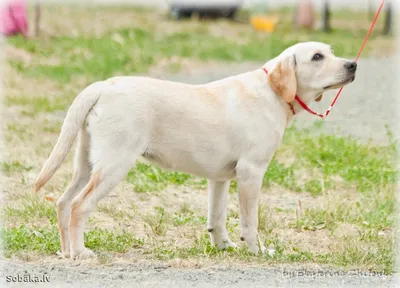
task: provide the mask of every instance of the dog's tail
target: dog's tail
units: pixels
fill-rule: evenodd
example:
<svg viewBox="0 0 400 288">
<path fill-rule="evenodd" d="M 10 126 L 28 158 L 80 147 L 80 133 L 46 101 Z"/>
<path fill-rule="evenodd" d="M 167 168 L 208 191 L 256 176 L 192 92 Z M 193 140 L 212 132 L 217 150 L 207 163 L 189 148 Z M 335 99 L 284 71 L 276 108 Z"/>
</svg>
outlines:
<svg viewBox="0 0 400 288">
<path fill-rule="evenodd" d="M 84 123 L 88 113 L 98 100 L 100 96 L 98 92 L 102 90 L 97 86 L 101 83 L 97 82 L 88 87 L 79 94 L 73 102 L 68 111 L 61 129 L 60 135 L 54 148 L 44 165 L 34 185 L 35 194 L 46 184 L 61 165 L 72 146 L 77 135 Z"/>
</svg>

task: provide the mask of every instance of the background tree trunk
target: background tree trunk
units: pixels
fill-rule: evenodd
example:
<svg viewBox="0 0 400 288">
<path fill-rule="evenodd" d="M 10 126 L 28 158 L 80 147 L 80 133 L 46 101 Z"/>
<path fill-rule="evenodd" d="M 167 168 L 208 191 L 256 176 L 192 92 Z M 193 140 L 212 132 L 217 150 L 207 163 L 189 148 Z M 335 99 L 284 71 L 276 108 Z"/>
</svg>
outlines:
<svg viewBox="0 0 400 288">
<path fill-rule="evenodd" d="M 323 10 L 323 14 L 322 12 L 323 18 L 323 31 L 327 33 L 329 33 L 331 31 L 330 20 L 330 9 L 328 0 L 326 0 L 324 1 Z"/>
<path fill-rule="evenodd" d="M 392 3 L 390 2 L 388 2 L 386 6 L 386 14 L 384 27 L 383 34 L 386 35 L 390 34 L 392 29 Z"/>
<path fill-rule="evenodd" d="M 35 8 L 35 21 L 34 30 L 35 28 L 34 35 L 36 37 L 38 37 L 40 30 L 40 24 L 41 8 L 40 1 L 36 1 Z"/>
</svg>

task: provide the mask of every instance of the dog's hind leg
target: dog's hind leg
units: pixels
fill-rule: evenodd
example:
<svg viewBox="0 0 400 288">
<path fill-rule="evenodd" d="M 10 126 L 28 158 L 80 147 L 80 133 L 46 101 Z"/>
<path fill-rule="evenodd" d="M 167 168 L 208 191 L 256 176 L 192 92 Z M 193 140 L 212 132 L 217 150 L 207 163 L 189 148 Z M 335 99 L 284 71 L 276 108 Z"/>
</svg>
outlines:
<svg viewBox="0 0 400 288">
<path fill-rule="evenodd" d="M 236 244 L 231 241 L 228 234 L 226 227 L 227 213 L 228 192 L 230 184 L 230 181 L 221 182 L 217 182 L 208 180 L 208 221 L 207 228 L 210 234 L 211 241 L 212 245 L 216 246 L 220 249 L 225 249 L 229 247 L 236 247 Z"/>
<path fill-rule="evenodd" d="M 89 160 L 88 149 L 89 151 L 89 135 L 83 130 L 81 130 L 76 149 L 74 175 L 64 194 L 58 199 L 57 204 L 58 227 L 60 235 L 61 253 L 61 257 L 68 257 L 70 248 L 69 233 L 68 226 L 70 215 L 72 200 L 83 188 L 89 181 L 90 177 L 91 167 Z"/>
<path fill-rule="evenodd" d="M 69 223 L 71 257 L 83 259 L 95 256 L 93 252 L 88 249 L 84 246 L 84 225 L 94 207 L 96 206 L 97 202 L 109 194 L 125 176 L 134 163 L 137 157 L 142 154 L 144 150 L 142 145 L 138 141 L 131 145 L 121 142 L 115 141 L 113 137 L 106 139 L 102 138 L 102 141 L 97 141 L 92 137 L 91 159 L 93 166 L 92 174 L 88 183 L 77 196 L 73 199 L 71 209 L 71 215 Z M 127 139 L 130 137 L 122 137 L 120 133 L 121 138 Z"/>
</svg>

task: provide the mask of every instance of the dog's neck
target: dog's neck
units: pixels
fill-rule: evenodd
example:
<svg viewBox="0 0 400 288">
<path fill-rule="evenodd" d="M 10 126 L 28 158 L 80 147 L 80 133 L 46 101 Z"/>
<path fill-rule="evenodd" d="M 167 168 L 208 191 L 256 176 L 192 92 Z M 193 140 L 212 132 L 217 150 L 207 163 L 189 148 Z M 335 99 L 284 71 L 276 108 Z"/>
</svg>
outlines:
<svg viewBox="0 0 400 288">
<path fill-rule="evenodd" d="M 301 112 L 302 108 L 295 100 L 293 102 L 289 103 L 285 102 L 282 98 L 278 98 L 281 106 L 285 112 L 287 121 L 287 127 L 294 118 L 296 116 Z"/>
<path fill-rule="evenodd" d="M 285 102 L 283 98 L 281 96 L 277 95 L 276 95 L 279 102 L 285 112 L 287 120 L 287 125 L 289 125 L 291 121 L 296 116 L 300 114 L 304 111 L 305 111 L 298 101 L 294 99 L 294 100 L 289 103 Z M 316 91 L 302 90 L 300 88 L 296 94 L 305 104 L 309 105 L 315 98 L 319 93 L 316 92 Z M 265 74 L 261 77 L 265 77 Z"/>
<path fill-rule="evenodd" d="M 290 103 L 286 105 L 289 106 L 289 109 L 286 109 L 290 112 L 289 113 L 288 117 L 292 117 L 290 118 L 291 120 L 294 116 L 299 114 L 305 111 L 298 101 L 294 100 Z M 309 105 L 315 98 L 318 93 L 314 91 L 302 91 L 300 90 L 297 94 L 300 99 L 306 104 Z M 292 110 L 291 106 L 294 109 Z M 294 110 L 295 113 L 293 113 L 293 111 Z"/>
<path fill-rule="evenodd" d="M 280 103 L 286 113 L 288 125 L 295 116 L 303 112 L 304 109 L 297 100 L 294 100 L 289 103 L 285 102 L 281 96 L 277 95 Z M 321 92 L 310 90 L 298 89 L 296 95 L 308 106 Z M 266 63 L 263 67 L 268 71 L 272 70 L 274 66 L 278 60 L 278 56 L 277 58 L 272 59 Z M 267 80 L 267 76 L 263 68 L 258 71 L 262 71 L 261 76 Z"/>
</svg>

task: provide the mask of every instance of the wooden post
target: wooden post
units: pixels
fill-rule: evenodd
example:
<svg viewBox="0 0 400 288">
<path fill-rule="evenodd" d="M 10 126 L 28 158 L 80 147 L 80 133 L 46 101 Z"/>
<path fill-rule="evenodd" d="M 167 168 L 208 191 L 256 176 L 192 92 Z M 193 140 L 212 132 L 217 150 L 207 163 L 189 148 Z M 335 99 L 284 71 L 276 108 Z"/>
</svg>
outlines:
<svg viewBox="0 0 400 288">
<path fill-rule="evenodd" d="M 386 7 L 387 7 L 386 11 L 386 15 L 385 20 L 383 34 L 385 35 L 389 35 L 391 33 L 392 23 L 392 7 L 391 2 L 388 2 Z"/>
<path fill-rule="evenodd" d="M 37 2 L 36 0 L 35 11 L 35 25 L 34 29 L 35 29 L 34 33 L 35 37 L 38 37 L 39 35 L 40 27 L 40 23 L 41 9 L 40 0 L 38 0 Z"/>
<path fill-rule="evenodd" d="M 327 33 L 329 33 L 331 31 L 330 22 L 330 10 L 328 0 L 326 0 L 324 1 L 323 10 L 323 14 L 322 12 L 323 18 L 323 31 Z"/>
</svg>

